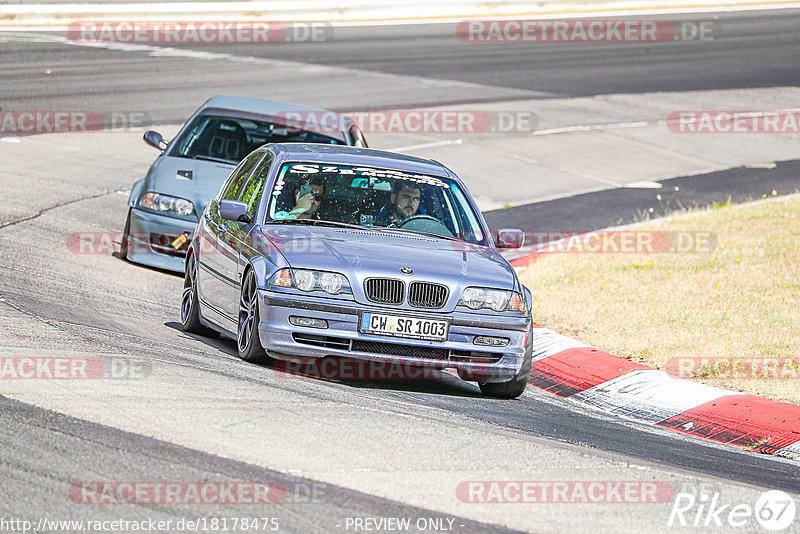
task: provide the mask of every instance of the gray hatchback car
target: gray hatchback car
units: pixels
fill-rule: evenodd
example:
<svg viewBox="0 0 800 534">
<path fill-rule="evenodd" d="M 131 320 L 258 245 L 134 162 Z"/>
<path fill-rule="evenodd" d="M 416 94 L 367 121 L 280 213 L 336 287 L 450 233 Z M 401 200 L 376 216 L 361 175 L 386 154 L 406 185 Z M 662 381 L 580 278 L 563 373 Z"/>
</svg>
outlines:
<svg viewBox="0 0 800 534">
<path fill-rule="evenodd" d="M 352 121 L 333 112 L 284 102 L 241 96 L 219 95 L 206 101 L 183 126 L 173 141 L 166 143 L 159 133 L 151 131 L 145 133 L 144 140 L 162 152 L 152 164 L 145 178 L 135 183 L 128 199 L 129 210 L 121 242 L 120 256 L 133 262 L 182 273 L 188 242 L 186 238 L 193 230 L 208 201 L 217 191 L 234 166 L 257 147 L 269 142 L 297 142 L 367 146 L 363 134 Z M 323 124 L 313 119 L 332 119 Z"/>
<path fill-rule="evenodd" d="M 245 157 L 206 208 L 188 247 L 181 315 L 184 330 L 201 334 L 219 333 L 236 340 L 239 356 L 247 361 L 328 359 L 399 364 L 416 369 L 454 369 L 462 379 L 478 382 L 484 394 L 511 399 L 521 395 L 529 379 L 532 357 L 531 295 L 499 252 L 473 199 L 455 173 L 437 162 L 370 149 L 306 144 L 267 144 Z M 502 228 L 497 234 L 499 244 L 509 248 L 522 246 L 522 231 Z"/>
</svg>

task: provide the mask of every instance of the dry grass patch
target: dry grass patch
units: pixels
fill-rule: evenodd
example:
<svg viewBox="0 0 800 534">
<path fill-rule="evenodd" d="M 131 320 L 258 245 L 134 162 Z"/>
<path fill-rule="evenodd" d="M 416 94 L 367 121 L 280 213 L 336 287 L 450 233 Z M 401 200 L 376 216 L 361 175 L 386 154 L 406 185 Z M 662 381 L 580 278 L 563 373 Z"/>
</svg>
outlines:
<svg viewBox="0 0 800 534">
<path fill-rule="evenodd" d="M 800 404 L 800 197 L 738 206 L 725 205 L 684 213 L 665 221 L 647 223 L 636 231 L 711 231 L 717 236 L 717 248 L 711 252 L 695 253 L 614 254 L 566 253 L 543 254 L 520 274 L 523 282 L 533 291 L 533 318 L 537 323 L 611 353 L 711 385 Z"/>
</svg>

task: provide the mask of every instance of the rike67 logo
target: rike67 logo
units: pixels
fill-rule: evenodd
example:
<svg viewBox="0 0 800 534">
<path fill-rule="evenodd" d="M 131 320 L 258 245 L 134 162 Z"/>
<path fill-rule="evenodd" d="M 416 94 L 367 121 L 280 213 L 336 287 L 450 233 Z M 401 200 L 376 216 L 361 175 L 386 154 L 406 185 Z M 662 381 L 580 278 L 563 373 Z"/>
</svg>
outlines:
<svg viewBox="0 0 800 534">
<path fill-rule="evenodd" d="M 710 493 L 704 492 L 698 496 L 693 493 L 677 492 L 667 524 L 670 527 L 686 527 L 696 531 L 700 528 L 735 528 L 750 532 L 759 532 L 759 525 L 768 531 L 775 532 L 786 530 L 793 524 L 796 513 L 796 504 L 792 497 L 783 491 L 773 490 L 761 494 L 754 504 L 724 502 L 719 492 Z"/>
</svg>

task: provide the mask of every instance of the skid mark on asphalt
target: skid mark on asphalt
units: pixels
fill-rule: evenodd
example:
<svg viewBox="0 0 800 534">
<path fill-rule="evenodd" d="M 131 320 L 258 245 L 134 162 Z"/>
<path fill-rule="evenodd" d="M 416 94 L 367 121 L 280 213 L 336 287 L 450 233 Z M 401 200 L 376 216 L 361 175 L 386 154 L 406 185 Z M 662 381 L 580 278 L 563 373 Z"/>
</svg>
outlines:
<svg viewBox="0 0 800 534">
<path fill-rule="evenodd" d="M 2 223 L 0 223 L 0 229 L 2 229 L 35 219 L 55 209 L 77 203 L 102 197 L 113 193 L 109 191 L 104 191 L 104 192 L 79 198 L 57 203 L 51 206 L 44 208 L 33 215 Z"/>
<path fill-rule="evenodd" d="M 0 328 L 6 332 L 6 336 L 15 339 L 22 340 L 27 339 L 27 337 L 23 335 L 18 334 L 6 326 L 0 325 Z"/>
</svg>

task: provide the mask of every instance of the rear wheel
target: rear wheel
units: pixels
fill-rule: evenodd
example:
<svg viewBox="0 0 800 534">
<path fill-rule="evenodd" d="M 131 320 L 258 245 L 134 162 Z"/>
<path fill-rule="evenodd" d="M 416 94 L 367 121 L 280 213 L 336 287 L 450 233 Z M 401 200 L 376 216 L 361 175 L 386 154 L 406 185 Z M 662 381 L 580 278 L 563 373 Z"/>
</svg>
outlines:
<svg viewBox="0 0 800 534">
<path fill-rule="evenodd" d="M 258 331 L 259 318 L 258 292 L 255 274 L 252 270 L 248 270 L 244 278 L 241 291 L 237 343 L 239 357 L 248 362 L 259 363 L 268 361 L 269 359 L 260 342 Z"/>
<path fill-rule="evenodd" d="M 181 303 L 181 321 L 183 330 L 187 332 L 210 337 L 217 337 L 217 332 L 205 326 L 200 322 L 199 311 L 197 281 L 197 264 L 194 254 L 188 254 L 186 261 L 186 268 L 183 293 Z"/>
<path fill-rule="evenodd" d="M 528 331 L 524 357 L 520 371 L 509 381 L 497 383 L 478 383 L 482 393 L 486 395 L 500 398 L 511 399 L 518 397 L 523 393 L 529 381 L 532 362 L 533 342 L 533 329 L 531 324 Z"/>
</svg>

